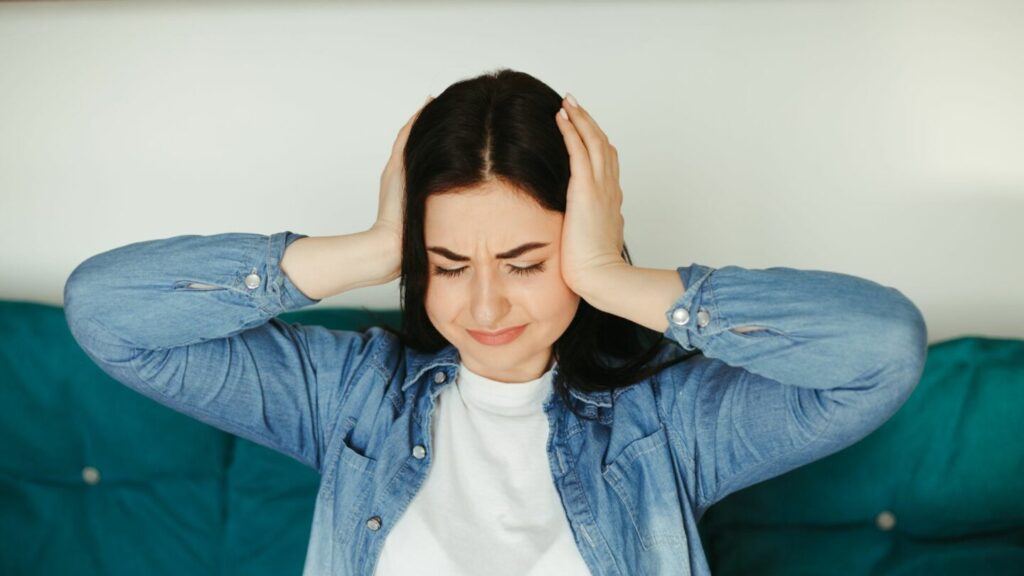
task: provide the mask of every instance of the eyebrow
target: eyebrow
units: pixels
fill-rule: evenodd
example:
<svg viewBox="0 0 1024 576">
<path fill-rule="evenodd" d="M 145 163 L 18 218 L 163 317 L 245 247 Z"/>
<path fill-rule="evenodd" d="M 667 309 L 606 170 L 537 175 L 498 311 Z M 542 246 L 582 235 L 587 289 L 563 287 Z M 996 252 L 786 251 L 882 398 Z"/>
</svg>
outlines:
<svg viewBox="0 0 1024 576">
<path fill-rule="evenodd" d="M 515 258 L 529 251 L 550 245 L 549 243 L 535 242 L 530 242 L 512 249 L 495 255 L 499 259 L 508 259 Z M 470 257 L 455 253 L 446 248 L 438 246 L 427 247 L 427 250 L 443 256 L 454 261 L 469 261 Z"/>
</svg>

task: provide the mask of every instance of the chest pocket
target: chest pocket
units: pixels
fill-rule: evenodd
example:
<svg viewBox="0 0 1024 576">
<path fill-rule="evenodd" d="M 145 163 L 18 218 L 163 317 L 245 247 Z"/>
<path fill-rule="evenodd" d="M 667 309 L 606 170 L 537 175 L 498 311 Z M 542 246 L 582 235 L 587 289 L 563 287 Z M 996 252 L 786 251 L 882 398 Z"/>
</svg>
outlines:
<svg viewBox="0 0 1024 576">
<path fill-rule="evenodd" d="M 328 459 L 321 485 L 321 493 L 325 500 L 331 503 L 334 517 L 338 522 L 334 528 L 334 537 L 339 542 L 345 541 L 362 523 L 362 517 L 373 480 L 377 463 L 376 459 L 361 454 L 346 443 L 342 436 L 334 445 Z M 353 423 L 346 422 L 346 430 Z"/>
<path fill-rule="evenodd" d="M 686 547 L 686 542 L 682 503 L 665 430 L 661 427 L 653 433 L 632 442 L 609 464 L 602 471 L 602 476 L 609 484 L 626 510 L 643 547 L 649 549 L 656 547 Z"/>
</svg>

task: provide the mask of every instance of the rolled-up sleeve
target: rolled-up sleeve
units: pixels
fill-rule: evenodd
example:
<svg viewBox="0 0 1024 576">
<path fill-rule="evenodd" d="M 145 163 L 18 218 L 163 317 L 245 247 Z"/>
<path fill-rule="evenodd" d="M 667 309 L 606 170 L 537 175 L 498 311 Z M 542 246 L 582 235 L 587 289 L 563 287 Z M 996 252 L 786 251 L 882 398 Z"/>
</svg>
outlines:
<svg viewBox="0 0 1024 576">
<path fill-rule="evenodd" d="M 110 377 L 170 408 L 288 455 L 319 471 L 324 451 L 325 431 L 350 385 L 362 371 L 372 367 L 375 346 L 381 345 L 389 335 L 375 327 L 365 332 L 343 331 L 283 322 L 276 315 L 320 302 L 303 294 L 279 267 L 287 246 L 306 235 L 286 231 L 268 235 L 237 233 L 186 235 L 134 243 L 92 256 L 77 266 L 64 285 L 64 312 L 71 334 L 88 356 Z"/>
<path fill-rule="evenodd" d="M 693 464 L 697 498 L 694 504 L 699 513 L 731 493 L 841 450 L 867 436 L 891 417 L 908 398 L 920 379 L 927 353 L 927 328 L 920 310 L 898 290 L 855 276 L 833 272 L 787 268 L 750 269 L 734 266 L 716 268 L 696 264 L 676 269 L 686 290 L 666 312 L 669 323 L 664 335 L 686 350 L 701 353 L 667 369 L 660 379 L 663 413 L 667 425 L 678 432 L 683 441 L 681 457 Z"/>
</svg>

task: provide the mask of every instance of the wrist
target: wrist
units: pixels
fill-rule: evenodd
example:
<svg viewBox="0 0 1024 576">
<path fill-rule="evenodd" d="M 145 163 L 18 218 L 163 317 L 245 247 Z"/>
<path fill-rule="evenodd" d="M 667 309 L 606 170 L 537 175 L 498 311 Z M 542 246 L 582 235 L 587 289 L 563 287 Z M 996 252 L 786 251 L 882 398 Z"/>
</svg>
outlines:
<svg viewBox="0 0 1024 576">
<path fill-rule="evenodd" d="M 677 271 L 672 269 L 639 268 L 624 262 L 615 266 L 610 266 L 587 278 L 587 283 L 577 293 L 596 309 L 624 318 L 657 332 L 664 333 L 668 326 L 667 318 L 665 313 L 675 301 L 681 297 L 685 290 Z"/>
<path fill-rule="evenodd" d="M 588 270 L 585 274 L 581 274 L 569 287 L 593 306 L 604 311 L 609 311 L 600 306 L 609 298 L 606 297 L 610 288 L 620 283 L 622 277 L 630 274 L 636 269 L 626 261 L 616 261 Z"/>
<path fill-rule="evenodd" d="M 381 284 L 389 282 L 399 277 L 401 270 L 401 261 L 402 241 L 401 232 L 395 230 L 389 226 L 375 223 L 371 228 L 362 233 L 374 247 L 372 258 L 380 264 L 378 276 Z"/>
</svg>

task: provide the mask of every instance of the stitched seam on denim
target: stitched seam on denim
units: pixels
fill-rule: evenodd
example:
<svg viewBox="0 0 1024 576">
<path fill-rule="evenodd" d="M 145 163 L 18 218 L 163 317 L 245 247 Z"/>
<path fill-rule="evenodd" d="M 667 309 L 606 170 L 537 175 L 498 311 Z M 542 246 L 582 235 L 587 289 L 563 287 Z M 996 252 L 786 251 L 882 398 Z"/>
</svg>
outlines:
<svg viewBox="0 0 1024 576">
<path fill-rule="evenodd" d="M 354 448 L 342 439 L 339 439 L 340 448 L 339 449 L 339 462 L 361 473 L 372 473 L 375 466 L 376 461 L 368 456 L 358 454 Z M 344 456 L 347 452 L 348 457 Z"/>
<path fill-rule="evenodd" d="M 338 520 L 341 529 L 336 525 L 334 531 L 335 536 L 340 542 L 344 542 L 354 535 L 346 533 L 347 527 L 354 525 L 358 512 L 365 504 L 371 492 L 372 484 L 364 475 L 375 475 L 375 461 L 364 469 L 358 469 L 361 473 L 361 477 L 354 481 L 355 484 L 362 483 L 362 488 L 357 492 L 352 493 L 354 506 Z M 342 453 L 346 450 L 355 453 L 352 449 L 343 439 L 346 432 L 355 426 L 356 418 L 349 416 L 346 423 L 337 435 L 337 448 L 332 469 L 334 473 L 329 476 L 329 488 L 325 488 L 328 497 L 333 501 L 336 493 L 335 489 L 337 484 L 337 471 L 344 459 Z M 351 464 L 346 464 L 351 468 Z"/>
<path fill-rule="evenodd" d="M 280 281 L 279 275 L 274 275 L 273 270 L 278 265 L 271 266 L 272 258 L 272 251 L 275 234 L 268 234 L 266 240 L 262 263 L 264 267 L 264 277 L 265 275 L 267 293 L 272 295 L 274 292 L 269 289 L 276 282 Z M 273 302 L 271 298 L 264 298 L 266 303 L 260 301 L 255 298 L 256 289 L 249 292 L 250 298 L 255 301 L 257 306 L 269 316 L 275 316 L 283 310 L 283 292 L 284 288 L 282 284 L 277 292 L 278 298 L 278 303 Z M 246 276 L 250 273 L 246 271 Z"/>
<path fill-rule="evenodd" d="M 662 402 L 662 384 L 660 379 L 667 370 L 663 370 L 651 376 L 650 383 L 658 417 L 662 426 L 664 426 L 668 440 L 670 451 L 673 447 L 672 434 L 676 434 L 685 441 L 685 436 L 680 430 L 676 430 L 669 417 Z M 680 440 L 678 450 L 689 463 L 690 467 L 695 469 L 695 465 L 693 457 L 685 447 L 685 442 Z"/>
<path fill-rule="evenodd" d="M 699 307 L 710 307 L 717 314 L 717 303 L 715 299 L 711 285 L 711 281 L 718 268 L 706 267 L 709 269 L 697 279 L 693 284 L 696 289 L 688 307 L 692 310 L 694 302 L 699 301 Z M 693 336 L 704 338 L 708 336 L 702 332 L 698 332 L 696 323 L 692 323 L 687 326 L 680 326 L 677 328 L 687 334 L 686 339 L 689 345 L 695 349 L 702 349 L 693 342 Z M 705 299 L 711 301 L 710 305 L 704 305 Z M 705 283 L 708 287 L 705 291 Z M 686 287 L 688 292 L 690 287 Z"/>
<path fill-rule="evenodd" d="M 381 344 L 377 344 L 370 358 L 371 365 L 378 373 L 378 374 L 385 383 L 390 382 L 392 375 L 385 365 L 380 361 L 385 351 L 385 346 Z M 381 330 L 377 335 L 367 329 L 371 343 L 379 339 L 391 343 L 389 333 Z"/>
<path fill-rule="evenodd" d="M 354 382 L 358 381 L 367 370 L 373 369 L 376 371 L 371 360 L 373 351 L 372 347 L 377 345 L 376 340 L 371 336 L 365 346 L 372 348 L 369 350 L 364 350 L 364 361 L 356 366 L 350 378 L 345 379 L 342 373 L 343 380 L 340 384 L 342 391 L 342 395 L 336 404 L 339 408 L 343 406 L 351 394 Z M 338 412 L 344 411 L 339 409 Z"/>
<path fill-rule="evenodd" d="M 596 521 L 597 517 L 594 512 L 591 502 L 586 493 L 582 488 L 583 484 L 578 473 L 578 462 L 573 458 L 571 454 L 567 454 L 566 460 L 567 460 L 569 473 L 575 477 L 575 484 L 588 513 L 589 519 L 596 526 Z M 597 548 L 598 547 L 594 546 L 596 552 Z"/>
<path fill-rule="evenodd" d="M 327 479 L 323 481 L 324 485 L 322 488 L 328 498 L 333 498 L 334 490 L 336 481 L 334 472 L 337 468 L 337 464 L 340 458 L 341 445 L 344 432 L 336 432 L 338 420 L 336 416 L 332 423 L 331 432 L 331 441 L 327 445 L 330 451 L 325 453 L 325 457 L 320 470 L 321 475 L 331 472 Z"/>
<path fill-rule="evenodd" d="M 726 325 L 725 331 L 731 330 L 732 325 L 728 317 L 723 314 L 719 305 L 719 300 L 715 292 L 715 288 L 713 280 L 718 281 L 710 273 L 706 281 L 707 287 L 707 296 L 710 303 L 709 307 L 711 308 L 718 317 L 720 323 Z"/>
<path fill-rule="evenodd" d="M 656 442 L 640 451 L 627 455 L 623 464 L 619 463 L 622 458 L 617 458 L 601 475 L 608 478 L 611 485 L 617 496 L 627 510 L 630 520 L 642 542 L 646 539 L 650 544 L 644 544 L 644 548 L 650 550 L 660 543 L 673 544 L 684 544 L 684 539 L 675 534 L 666 534 L 662 532 L 645 531 L 641 530 L 640 518 L 644 515 L 633 499 L 629 497 L 623 486 L 625 477 L 620 471 L 627 466 L 631 466 L 640 456 L 667 444 L 667 440 L 661 436 L 663 429 L 659 427 L 659 430 L 637 440 L 630 444 L 630 446 L 642 441 L 648 440 L 654 436 L 659 435 Z"/>
<path fill-rule="evenodd" d="M 668 442 L 671 449 L 674 445 L 673 440 L 673 436 L 677 437 L 675 444 L 677 444 L 676 449 L 684 458 L 684 465 L 688 463 L 691 468 L 695 468 L 696 464 L 693 456 L 689 451 L 685 443 L 685 435 L 671 423 L 666 419 L 661 422 L 665 426 L 668 437 Z"/>
<path fill-rule="evenodd" d="M 645 535 L 641 530 L 638 520 L 638 512 L 632 499 L 622 492 L 621 486 L 623 479 L 619 472 L 617 465 L 613 462 L 602 475 L 607 479 L 612 489 L 616 496 L 625 508 L 636 533 L 641 540 L 645 539 Z"/>
<path fill-rule="evenodd" d="M 625 464 L 630 465 L 641 456 L 658 448 L 666 444 L 666 440 L 662 434 L 663 430 L 659 427 L 659 430 L 636 440 L 628 445 L 624 451 L 626 459 Z M 631 447 L 642 441 L 647 441 L 652 445 L 644 447 L 642 450 L 636 449 L 631 449 Z M 659 436 L 654 441 L 650 441 L 655 435 Z"/>
<path fill-rule="evenodd" d="M 358 381 L 366 371 L 372 368 L 371 362 L 364 362 L 362 365 L 357 367 L 352 377 L 346 383 L 344 379 L 334 388 L 342 387 L 342 397 L 337 403 L 330 429 L 332 434 L 338 434 L 337 429 L 338 420 L 345 411 L 343 408 L 345 401 L 349 396 L 352 388 L 352 383 Z M 341 432 L 342 438 L 336 439 L 339 443 L 344 444 L 343 439 L 345 428 Z M 349 416 L 353 421 L 353 428 L 357 421 L 354 416 Z M 372 346 L 375 340 L 371 337 L 370 341 L 367 345 Z M 332 399 L 336 392 L 336 390 L 329 395 Z M 333 496 L 334 489 L 333 484 L 330 491 Z M 342 451 L 344 447 L 338 447 L 338 452 Z M 327 408 L 333 408 L 336 406 L 330 406 Z M 340 462 L 340 453 L 338 458 Z"/>
<path fill-rule="evenodd" d="M 337 421 L 338 414 L 335 414 L 329 423 L 330 427 L 320 417 L 320 397 L 323 389 L 320 382 L 320 371 L 316 363 L 315 358 L 310 349 L 308 336 L 293 342 L 300 354 L 305 356 L 313 373 L 314 385 L 317 401 L 313 408 L 313 417 L 319 424 L 318 429 L 313 430 L 314 437 L 318 442 L 315 456 L 316 460 L 314 468 L 318 472 L 322 474 L 325 466 L 324 459 L 329 455 L 325 452 L 329 447 L 329 435 Z M 293 334 L 303 334 L 301 326 L 297 327 L 275 316 L 266 320 L 266 324 L 277 319 L 285 333 L 289 336 Z M 328 404 L 327 408 L 331 408 L 331 402 L 334 396 L 333 386 L 327 393 L 327 397 L 323 400 Z"/>
</svg>

